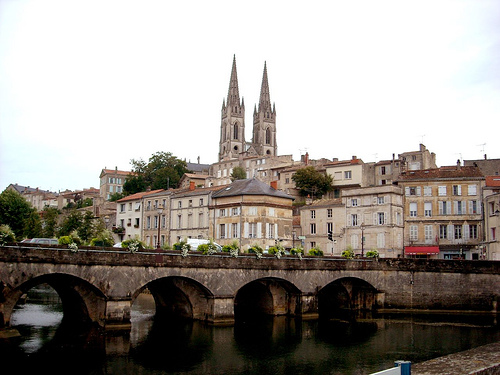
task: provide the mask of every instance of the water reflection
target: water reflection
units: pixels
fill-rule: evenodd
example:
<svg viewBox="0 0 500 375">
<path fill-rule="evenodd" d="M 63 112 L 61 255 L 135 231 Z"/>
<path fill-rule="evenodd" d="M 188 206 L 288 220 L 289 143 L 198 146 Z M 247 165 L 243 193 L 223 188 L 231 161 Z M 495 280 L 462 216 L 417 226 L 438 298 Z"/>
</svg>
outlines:
<svg viewBox="0 0 500 375">
<path fill-rule="evenodd" d="M 416 362 L 500 340 L 500 332 L 493 316 L 446 316 L 390 315 L 311 321 L 282 317 L 275 318 L 262 316 L 240 318 L 232 327 L 215 327 L 199 322 L 171 320 L 155 315 L 154 301 L 149 294 L 137 299 L 132 311 L 132 331 L 125 335 L 110 334 L 92 326 L 76 326 L 62 321 L 62 309 L 57 303 L 41 304 L 30 302 L 17 307 L 12 319 L 13 325 L 21 332 L 22 337 L 0 342 L 0 356 L 2 363 L 13 364 L 13 369 L 9 373 L 32 373 L 47 369 L 54 373 L 97 374 L 216 374 L 323 374 L 366 374 L 390 367 L 395 360 L 402 359 Z"/>
</svg>

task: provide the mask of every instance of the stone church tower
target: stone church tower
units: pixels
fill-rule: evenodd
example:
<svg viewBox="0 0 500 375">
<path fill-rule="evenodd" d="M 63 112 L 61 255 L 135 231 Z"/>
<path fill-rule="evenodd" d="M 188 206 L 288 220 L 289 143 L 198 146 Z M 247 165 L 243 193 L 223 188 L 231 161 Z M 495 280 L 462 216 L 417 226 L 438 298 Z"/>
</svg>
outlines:
<svg viewBox="0 0 500 375">
<path fill-rule="evenodd" d="M 221 130 L 219 146 L 219 162 L 230 160 L 238 159 L 241 154 L 261 156 L 277 156 L 276 129 L 276 113 L 274 104 L 271 106 L 266 62 L 264 65 L 264 70 L 261 87 L 259 105 L 254 107 L 252 142 L 245 142 L 245 107 L 243 98 L 240 100 L 235 56 L 234 55 L 227 100 L 223 102 L 221 114 Z"/>
<path fill-rule="evenodd" d="M 276 127 L 276 116 L 275 105 L 271 106 L 270 96 L 267 72 L 267 67 L 265 62 L 260 95 L 259 105 L 254 107 L 253 122 L 253 132 L 252 145 L 259 156 L 277 156 Z"/>
<path fill-rule="evenodd" d="M 228 94 L 226 103 L 223 99 L 221 118 L 221 130 L 219 148 L 219 161 L 229 160 L 238 158 L 240 153 L 245 151 L 245 108 L 243 98 L 240 102 L 235 56 L 234 55 Z"/>
</svg>

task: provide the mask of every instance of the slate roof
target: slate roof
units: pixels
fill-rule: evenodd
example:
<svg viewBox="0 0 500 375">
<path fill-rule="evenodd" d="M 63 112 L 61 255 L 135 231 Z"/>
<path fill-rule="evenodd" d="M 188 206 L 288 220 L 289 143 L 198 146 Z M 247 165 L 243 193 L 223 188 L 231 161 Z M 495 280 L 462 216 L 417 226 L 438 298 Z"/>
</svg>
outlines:
<svg viewBox="0 0 500 375">
<path fill-rule="evenodd" d="M 399 181 L 414 180 L 444 179 L 476 178 L 485 178 L 481 171 L 478 167 L 468 166 L 451 166 L 449 167 L 444 167 L 433 169 L 420 170 L 408 171 L 400 174 Z"/>
<path fill-rule="evenodd" d="M 278 197 L 290 199 L 294 199 L 293 197 L 281 191 L 277 190 L 266 184 L 254 178 L 250 179 L 236 180 L 234 182 L 225 188 L 214 193 L 212 197 L 214 198 L 234 196 L 243 195 L 262 195 Z"/>
</svg>

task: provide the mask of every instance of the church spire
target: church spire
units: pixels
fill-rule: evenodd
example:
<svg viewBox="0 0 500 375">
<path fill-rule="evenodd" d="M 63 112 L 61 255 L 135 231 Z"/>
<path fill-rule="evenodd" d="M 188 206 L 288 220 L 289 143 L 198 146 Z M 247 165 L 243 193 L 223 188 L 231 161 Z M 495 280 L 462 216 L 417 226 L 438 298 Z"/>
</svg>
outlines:
<svg viewBox="0 0 500 375">
<path fill-rule="evenodd" d="M 230 108 L 231 106 L 232 105 L 240 105 L 240 101 L 238 83 L 236 64 L 236 59 L 234 54 L 233 61 L 231 75 L 227 99 L 227 104 Z"/>
<path fill-rule="evenodd" d="M 267 70 L 267 63 L 265 62 L 260 94 L 259 107 L 259 111 L 265 111 L 263 112 L 271 111 L 271 105 L 269 88 Z"/>
</svg>

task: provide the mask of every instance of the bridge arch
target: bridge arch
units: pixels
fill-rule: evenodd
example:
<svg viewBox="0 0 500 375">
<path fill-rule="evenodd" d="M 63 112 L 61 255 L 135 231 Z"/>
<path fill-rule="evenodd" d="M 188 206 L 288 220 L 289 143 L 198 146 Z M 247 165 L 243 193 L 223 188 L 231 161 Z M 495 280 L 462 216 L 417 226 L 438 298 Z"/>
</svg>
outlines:
<svg viewBox="0 0 500 375">
<path fill-rule="evenodd" d="M 61 273 L 52 273 L 34 277 L 26 281 L 11 289 L 4 285 L 3 294 L 4 301 L 3 316 L 3 325 L 9 326 L 14 307 L 23 295 L 27 293 L 32 288 L 45 283 L 55 290 L 60 297 L 63 309 L 63 321 L 68 321 L 74 324 L 83 324 L 93 322 L 103 325 L 106 318 L 106 297 L 100 290 L 85 280 L 69 274 Z"/>
<path fill-rule="evenodd" d="M 153 280 L 146 285 L 155 300 L 156 310 L 156 315 L 161 316 L 200 320 L 208 320 L 213 314 L 213 293 L 207 288 L 196 280 L 187 277 L 179 276 L 168 276 Z M 141 290 L 135 294 L 135 299 Z"/>
<path fill-rule="evenodd" d="M 377 307 L 377 297 L 380 293 L 373 285 L 362 279 L 354 277 L 343 277 L 332 282 L 320 289 L 317 295 L 318 303 L 318 311 L 320 318 L 331 318 L 348 311 L 352 312 L 371 311 Z"/>
<path fill-rule="evenodd" d="M 234 301 L 234 311 L 235 317 L 253 315 L 273 315 L 275 316 L 300 314 L 301 291 L 293 284 L 287 280 L 270 277 L 268 278 L 261 278 L 250 282 L 241 287 L 236 293 Z"/>
</svg>

